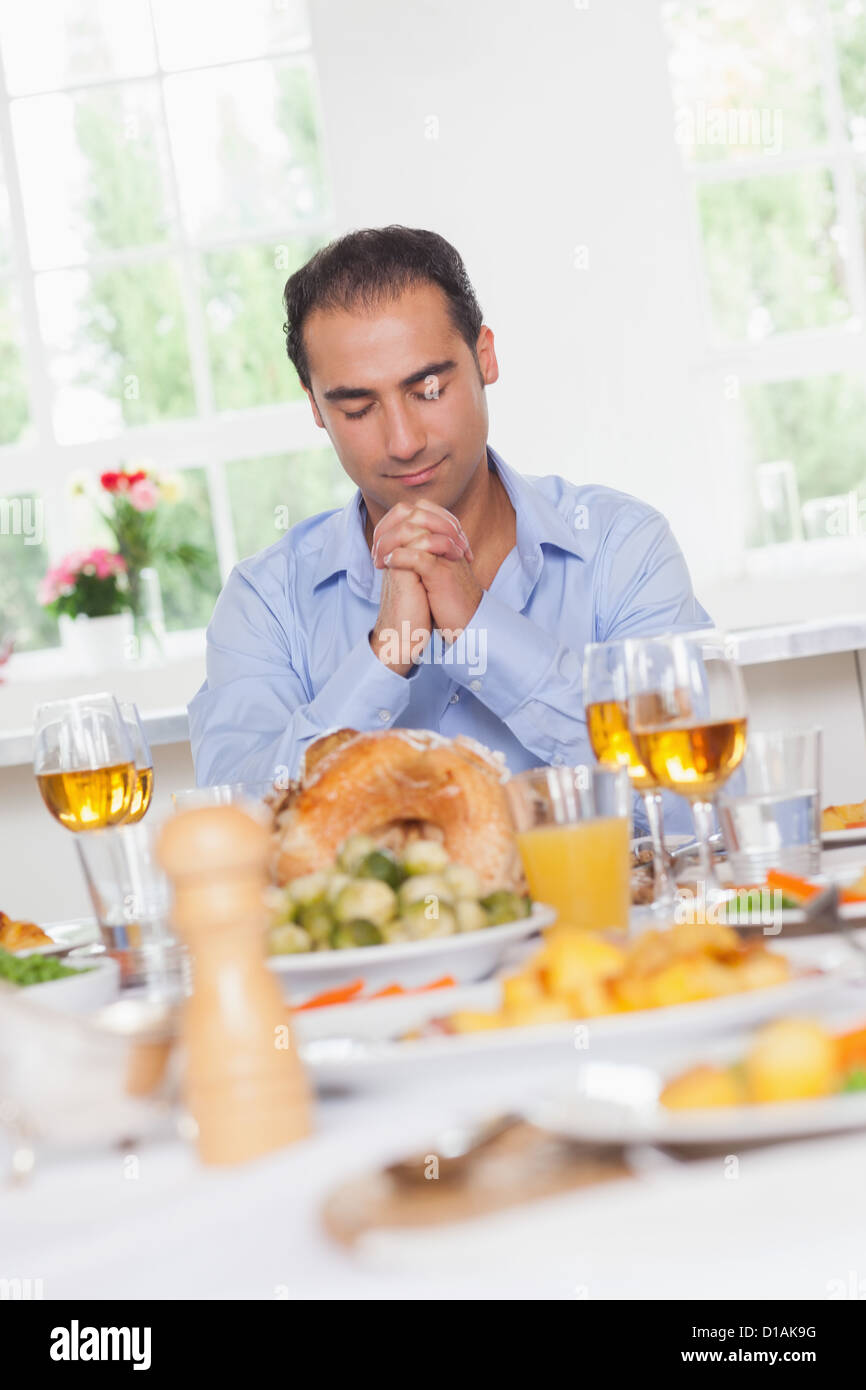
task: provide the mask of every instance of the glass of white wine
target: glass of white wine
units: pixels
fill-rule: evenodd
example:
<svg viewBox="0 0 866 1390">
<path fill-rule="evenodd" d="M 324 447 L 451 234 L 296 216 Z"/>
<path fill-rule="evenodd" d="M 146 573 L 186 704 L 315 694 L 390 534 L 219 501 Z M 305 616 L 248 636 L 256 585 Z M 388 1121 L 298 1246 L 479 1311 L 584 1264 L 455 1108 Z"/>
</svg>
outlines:
<svg viewBox="0 0 866 1390">
<path fill-rule="evenodd" d="M 602 765 L 626 767 L 634 790 L 643 796 L 652 843 L 654 888 L 653 909 L 668 911 L 674 902 L 675 886 L 667 866 L 667 856 L 664 841 L 662 798 L 657 783 L 641 760 L 628 725 L 628 674 L 624 641 L 588 644 L 584 652 L 583 686 L 588 737 L 595 756 Z"/>
<path fill-rule="evenodd" d="M 136 766 L 132 741 L 115 697 L 106 692 L 42 704 L 36 708 L 34 734 L 34 770 L 41 795 L 48 809 L 61 825 L 75 832 L 100 829 L 122 823 L 128 816 L 135 788 Z"/>
<path fill-rule="evenodd" d="M 701 868 L 707 902 L 718 900 L 724 892 L 715 872 L 710 841 L 713 830 L 713 803 L 720 788 L 741 762 L 746 751 L 747 718 L 745 685 L 730 642 L 721 632 L 707 630 L 627 641 L 626 651 L 628 678 L 628 723 L 640 759 L 657 785 L 687 797 L 691 802 L 699 848 Z"/>
<path fill-rule="evenodd" d="M 126 818 L 126 824 L 138 823 L 144 817 L 151 803 L 154 783 L 153 757 L 137 706 L 131 702 L 121 702 L 119 707 L 131 740 L 135 759 L 136 771 L 135 785 L 129 812 Z"/>
</svg>

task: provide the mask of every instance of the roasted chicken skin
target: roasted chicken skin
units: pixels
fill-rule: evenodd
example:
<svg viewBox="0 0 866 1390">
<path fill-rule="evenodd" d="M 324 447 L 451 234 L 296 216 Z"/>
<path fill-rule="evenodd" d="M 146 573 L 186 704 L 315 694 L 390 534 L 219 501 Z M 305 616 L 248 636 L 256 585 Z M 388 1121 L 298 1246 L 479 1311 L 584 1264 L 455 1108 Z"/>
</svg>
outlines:
<svg viewBox="0 0 866 1390">
<path fill-rule="evenodd" d="M 365 833 L 393 845 L 398 834 L 422 823 L 428 834 L 439 832 L 451 860 L 473 866 L 486 888 L 521 887 L 523 880 L 504 789 L 508 769 L 489 751 L 467 739 L 449 740 L 429 731 L 407 729 L 366 733 L 344 730 L 326 736 L 308 748 L 302 775 L 275 809 L 275 876 L 279 884 L 332 864 L 342 843 L 350 834 Z"/>
</svg>

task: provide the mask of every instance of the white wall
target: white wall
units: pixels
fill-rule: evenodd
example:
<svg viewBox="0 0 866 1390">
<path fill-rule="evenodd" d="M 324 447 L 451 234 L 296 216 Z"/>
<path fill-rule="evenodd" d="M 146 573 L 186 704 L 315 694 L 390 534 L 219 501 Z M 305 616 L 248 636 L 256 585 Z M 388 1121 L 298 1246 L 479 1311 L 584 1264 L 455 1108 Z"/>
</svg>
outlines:
<svg viewBox="0 0 866 1390">
<path fill-rule="evenodd" d="M 715 561 L 739 534 L 739 478 L 725 461 L 727 420 L 722 394 L 696 377 L 699 348 L 697 280 L 688 233 L 689 199 L 676 146 L 659 6 L 651 0 L 592 0 L 585 10 L 568 0 L 317 0 L 312 13 L 339 230 L 394 221 L 432 227 L 451 239 L 463 255 L 498 345 L 501 379 L 490 391 L 491 440 L 521 472 L 559 472 L 575 480 L 602 481 L 642 496 L 668 514 L 697 578 L 718 568 Z M 574 268 L 576 247 L 586 247 L 588 269 Z M 428 138 L 431 116 L 438 120 L 438 138 Z"/>
</svg>

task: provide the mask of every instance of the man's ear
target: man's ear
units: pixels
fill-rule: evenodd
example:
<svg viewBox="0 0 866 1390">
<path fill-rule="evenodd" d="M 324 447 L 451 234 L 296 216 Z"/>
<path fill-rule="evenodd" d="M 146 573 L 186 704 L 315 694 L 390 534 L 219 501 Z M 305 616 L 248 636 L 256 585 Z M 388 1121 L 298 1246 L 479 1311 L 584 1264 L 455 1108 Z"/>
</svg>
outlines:
<svg viewBox="0 0 866 1390">
<path fill-rule="evenodd" d="M 495 350 L 493 333 L 486 325 L 482 325 L 476 344 L 476 355 L 482 380 L 485 386 L 498 381 L 499 371 Z"/>
<path fill-rule="evenodd" d="M 319 428 L 325 428 L 325 425 L 314 397 L 310 388 L 304 386 L 303 388 L 310 402 L 313 415 L 315 422 Z"/>
</svg>

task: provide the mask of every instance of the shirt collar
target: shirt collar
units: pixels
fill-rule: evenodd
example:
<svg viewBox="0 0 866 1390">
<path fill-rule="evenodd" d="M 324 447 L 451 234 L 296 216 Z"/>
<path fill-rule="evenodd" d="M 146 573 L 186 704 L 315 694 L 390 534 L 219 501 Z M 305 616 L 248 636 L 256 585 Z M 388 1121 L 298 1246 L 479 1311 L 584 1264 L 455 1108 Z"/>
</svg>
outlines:
<svg viewBox="0 0 866 1390">
<path fill-rule="evenodd" d="M 551 545 L 583 559 L 585 554 L 578 538 L 583 515 L 570 498 L 564 497 L 558 506 L 550 500 L 528 479 L 509 467 L 494 449 L 487 446 L 488 461 L 497 471 L 515 510 L 517 545 L 522 569 L 537 579 L 543 562 L 542 545 Z M 365 535 L 366 508 L 359 488 L 346 505 L 325 521 L 325 539 L 319 555 L 313 583 L 315 587 L 337 573 L 345 572 L 351 588 L 365 598 L 378 600 L 382 581 L 382 571 L 375 569 Z"/>
</svg>

